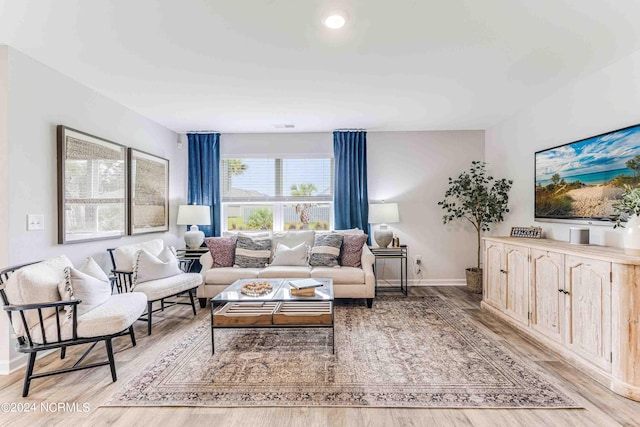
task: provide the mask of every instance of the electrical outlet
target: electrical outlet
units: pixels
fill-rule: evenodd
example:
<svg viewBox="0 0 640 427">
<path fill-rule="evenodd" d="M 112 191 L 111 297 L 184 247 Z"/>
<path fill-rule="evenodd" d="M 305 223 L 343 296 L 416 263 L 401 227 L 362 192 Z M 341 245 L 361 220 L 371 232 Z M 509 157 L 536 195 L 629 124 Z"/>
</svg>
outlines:
<svg viewBox="0 0 640 427">
<path fill-rule="evenodd" d="M 415 263 L 418 264 L 418 265 L 422 263 L 422 260 L 421 255 L 416 255 L 415 258 Z"/>
</svg>

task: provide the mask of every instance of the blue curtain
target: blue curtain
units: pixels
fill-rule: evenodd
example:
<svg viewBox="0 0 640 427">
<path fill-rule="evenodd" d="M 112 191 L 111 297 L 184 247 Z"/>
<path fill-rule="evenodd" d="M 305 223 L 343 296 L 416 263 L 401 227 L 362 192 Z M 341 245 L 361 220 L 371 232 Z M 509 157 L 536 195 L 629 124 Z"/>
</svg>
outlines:
<svg viewBox="0 0 640 427">
<path fill-rule="evenodd" d="M 220 227 L 221 223 L 220 214 L 220 133 L 211 133 L 209 134 L 187 134 L 188 138 L 188 204 L 206 205 L 211 206 L 211 226 L 198 226 L 207 237 L 220 236 Z"/>
<path fill-rule="evenodd" d="M 334 194 L 335 228 L 342 229 L 359 228 L 369 234 L 368 213 L 367 171 L 366 152 L 366 131 L 334 131 L 334 150 L 335 172 Z"/>
</svg>

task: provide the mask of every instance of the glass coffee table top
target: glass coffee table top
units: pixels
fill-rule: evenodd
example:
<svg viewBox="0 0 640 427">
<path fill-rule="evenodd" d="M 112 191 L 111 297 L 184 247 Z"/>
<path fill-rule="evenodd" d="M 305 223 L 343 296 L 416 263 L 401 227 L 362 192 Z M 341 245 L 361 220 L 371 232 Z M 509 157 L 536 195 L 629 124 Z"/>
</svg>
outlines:
<svg viewBox="0 0 640 427">
<path fill-rule="evenodd" d="M 333 284 L 333 280 L 329 278 L 313 278 L 322 284 L 322 286 L 316 287 L 314 296 L 299 296 L 291 295 L 291 286 L 288 280 L 300 280 L 295 278 L 277 278 L 273 279 L 241 279 L 236 281 L 220 293 L 211 299 L 212 303 L 217 304 L 229 302 L 275 301 L 334 301 Z M 253 296 L 242 294 L 241 291 L 242 286 L 252 282 L 267 282 L 272 286 L 272 290 L 259 296 Z"/>
</svg>

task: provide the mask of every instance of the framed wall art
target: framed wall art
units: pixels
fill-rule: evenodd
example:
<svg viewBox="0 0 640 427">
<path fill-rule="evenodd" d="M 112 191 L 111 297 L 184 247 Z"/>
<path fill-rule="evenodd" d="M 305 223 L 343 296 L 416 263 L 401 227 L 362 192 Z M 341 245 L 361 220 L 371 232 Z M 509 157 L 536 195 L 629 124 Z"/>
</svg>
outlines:
<svg viewBox="0 0 640 427">
<path fill-rule="evenodd" d="M 129 147 L 128 151 L 129 179 L 129 203 L 128 207 L 129 217 L 129 234 L 133 235 L 156 232 L 169 231 L 169 160 L 150 154 Z"/>
<path fill-rule="evenodd" d="M 121 145 L 59 124 L 57 128 L 58 176 L 58 243 L 64 244 L 102 239 L 116 238 L 125 235 L 127 226 L 127 205 L 126 201 L 127 183 L 127 164 L 126 147 Z"/>
</svg>

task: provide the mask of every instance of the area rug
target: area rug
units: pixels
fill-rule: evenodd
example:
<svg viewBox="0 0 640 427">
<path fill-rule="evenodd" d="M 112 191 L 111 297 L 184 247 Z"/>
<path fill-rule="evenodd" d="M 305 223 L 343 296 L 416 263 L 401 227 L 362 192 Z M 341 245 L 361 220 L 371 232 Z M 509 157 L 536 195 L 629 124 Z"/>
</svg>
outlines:
<svg viewBox="0 0 640 427">
<path fill-rule="evenodd" d="M 211 354 L 210 320 L 195 325 L 194 330 L 160 356 L 112 397 L 104 406 L 216 406 L 225 407 L 258 406 L 442 407 L 453 408 L 579 408 L 577 404 L 549 381 L 539 369 L 524 362 L 473 324 L 466 312 L 441 297 L 401 297 L 385 296 L 376 299 L 373 309 L 352 305 L 338 305 L 335 309 L 335 355 L 331 353 L 331 329 L 216 329 L 216 354 Z"/>
</svg>

